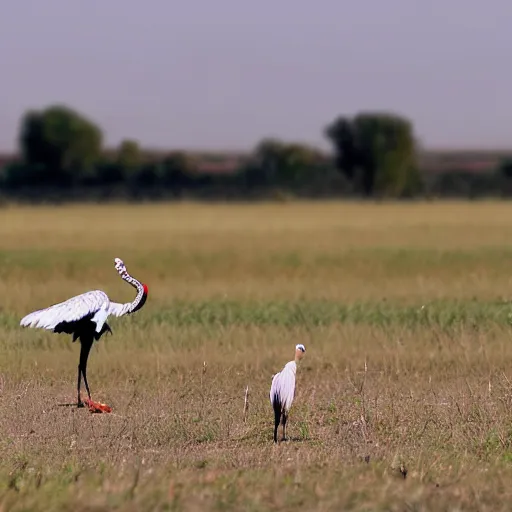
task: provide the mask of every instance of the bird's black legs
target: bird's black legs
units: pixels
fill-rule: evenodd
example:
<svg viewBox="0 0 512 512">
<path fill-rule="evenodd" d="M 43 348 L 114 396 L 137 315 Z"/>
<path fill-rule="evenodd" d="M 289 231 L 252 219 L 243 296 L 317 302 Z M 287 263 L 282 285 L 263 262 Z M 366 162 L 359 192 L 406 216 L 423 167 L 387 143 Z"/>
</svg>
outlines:
<svg viewBox="0 0 512 512">
<path fill-rule="evenodd" d="M 287 440 L 286 435 L 286 427 L 287 417 L 287 413 L 283 411 L 282 415 L 282 419 L 283 433 L 282 441 L 286 441 Z"/>
<path fill-rule="evenodd" d="M 78 365 L 78 369 L 77 388 L 77 394 L 78 392 L 77 401 L 77 406 L 79 407 L 83 407 L 84 405 L 82 401 L 81 400 L 81 395 L 80 391 L 81 383 L 81 369 L 80 365 Z"/>
<path fill-rule="evenodd" d="M 78 395 L 77 404 L 79 408 L 83 406 L 81 399 L 81 376 L 83 375 L 85 385 L 89 400 L 91 400 L 91 396 L 90 391 L 87 380 L 87 363 L 90 350 L 92 346 L 93 340 L 92 336 L 81 336 L 80 339 L 81 344 L 81 348 L 78 368 L 78 372 L 77 391 Z"/>
<path fill-rule="evenodd" d="M 278 443 L 278 430 L 280 423 L 282 426 L 282 437 L 281 441 L 287 441 L 286 434 L 287 413 L 285 410 L 281 409 L 281 405 L 277 402 L 274 407 L 275 422 L 274 425 L 274 443 Z"/>
<path fill-rule="evenodd" d="M 281 412 L 279 408 L 274 408 L 275 417 L 274 436 L 274 442 L 277 443 L 278 441 L 277 437 L 279 424 L 280 424 L 281 414 Z"/>
<path fill-rule="evenodd" d="M 91 395 L 87 380 L 86 369 L 87 364 L 86 363 L 82 369 L 82 372 L 86 389 L 88 396 L 89 400 L 91 400 Z"/>
</svg>

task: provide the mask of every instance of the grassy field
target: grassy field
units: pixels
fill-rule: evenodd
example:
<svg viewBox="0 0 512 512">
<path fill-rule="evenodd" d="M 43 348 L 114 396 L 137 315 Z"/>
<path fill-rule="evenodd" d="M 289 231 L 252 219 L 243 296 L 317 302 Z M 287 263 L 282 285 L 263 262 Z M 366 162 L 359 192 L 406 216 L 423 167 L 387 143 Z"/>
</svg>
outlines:
<svg viewBox="0 0 512 512">
<path fill-rule="evenodd" d="M 509 483 L 512 476 L 512 308 L 507 304 L 512 292 L 512 204 L 498 202 L 401 204 L 299 203 L 248 205 L 204 205 L 79 206 L 0 209 L 0 512 L 19 511 L 287 510 L 324 511 L 355 510 L 508 510 L 512 492 Z M 145 308 L 132 317 L 111 319 L 113 336 L 104 336 L 92 349 L 88 372 L 93 398 L 113 406 L 113 414 L 93 415 L 84 410 L 60 405 L 74 401 L 79 347 L 66 336 L 18 327 L 24 314 L 98 287 L 118 303 L 133 300 L 133 292 L 113 269 L 113 257 L 122 257 L 131 273 L 150 287 Z M 295 343 L 304 343 L 308 350 L 297 376 L 298 394 L 289 418 L 290 441 L 275 446 L 272 441 L 273 416 L 268 397 L 272 375 L 293 357 Z M 249 386 L 249 410 L 244 422 L 244 393 Z"/>
</svg>

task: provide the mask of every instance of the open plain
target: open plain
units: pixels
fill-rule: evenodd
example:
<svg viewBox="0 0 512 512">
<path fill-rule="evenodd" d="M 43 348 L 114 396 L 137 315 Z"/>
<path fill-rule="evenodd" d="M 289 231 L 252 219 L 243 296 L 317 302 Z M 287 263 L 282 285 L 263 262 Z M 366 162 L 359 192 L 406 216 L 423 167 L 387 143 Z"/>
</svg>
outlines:
<svg viewBox="0 0 512 512">
<path fill-rule="evenodd" d="M 508 510 L 512 496 L 512 305 L 512 204 L 504 202 L 377 203 L 287 202 L 250 205 L 189 204 L 5 207 L 0 214 L 0 511 L 32 511 L 287 510 L 294 511 L 385 510 Z M 79 347 L 68 335 L 18 327 L 24 314 L 98 287 L 119 303 L 133 300 L 133 289 L 120 279 L 113 267 L 113 257 L 122 257 L 130 273 L 150 287 L 146 306 L 133 316 L 110 319 L 113 335 L 105 335 L 91 350 L 88 373 L 93 398 L 113 406 L 113 414 L 99 414 L 61 405 L 74 401 Z M 297 373 L 297 395 L 288 421 L 290 440 L 275 447 L 272 441 L 273 415 L 268 396 L 272 375 L 293 357 L 295 343 L 303 343 L 308 351 Z M 248 386 L 249 408 L 244 416 L 244 395 Z"/>
</svg>

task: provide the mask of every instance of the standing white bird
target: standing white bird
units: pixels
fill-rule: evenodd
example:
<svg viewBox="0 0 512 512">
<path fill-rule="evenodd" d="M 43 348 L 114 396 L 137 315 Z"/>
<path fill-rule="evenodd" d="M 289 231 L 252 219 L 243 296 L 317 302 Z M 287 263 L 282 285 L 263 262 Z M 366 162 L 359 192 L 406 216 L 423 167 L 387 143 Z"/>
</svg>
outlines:
<svg viewBox="0 0 512 512">
<path fill-rule="evenodd" d="M 306 350 L 303 344 L 296 344 L 295 359 L 287 363 L 281 371 L 273 376 L 270 392 L 270 399 L 274 412 L 275 417 L 274 434 L 274 442 L 277 443 L 277 435 L 279 424 L 282 424 L 283 435 L 282 440 L 286 441 L 286 425 L 288 414 L 294 399 L 295 391 L 297 365 L 302 358 Z"/>
<path fill-rule="evenodd" d="M 149 288 L 128 274 L 126 267 L 121 259 L 115 258 L 115 267 L 122 279 L 138 290 L 134 301 L 123 304 L 111 302 L 105 292 L 97 290 L 87 292 L 41 310 L 30 313 L 21 320 L 20 325 L 26 327 L 43 328 L 58 333 L 72 334 L 74 343 L 79 338 L 81 346 L 78 369 L 77 394 L 77 407 L 85 406 L 81 399 L 81 377 L 83 377 L 89 400 L 88 404 L 91 409 L 111 410 L 92 401 L 87 378 L 87 362 L 90 350 L 95 340 L 99 340 L 104 333 L 108 331 L 112 334 L 111 328 L 106 322 L 109 315 L 120 316 L 133 313 L 143 307 L 146 301 Z"/>
</svg>

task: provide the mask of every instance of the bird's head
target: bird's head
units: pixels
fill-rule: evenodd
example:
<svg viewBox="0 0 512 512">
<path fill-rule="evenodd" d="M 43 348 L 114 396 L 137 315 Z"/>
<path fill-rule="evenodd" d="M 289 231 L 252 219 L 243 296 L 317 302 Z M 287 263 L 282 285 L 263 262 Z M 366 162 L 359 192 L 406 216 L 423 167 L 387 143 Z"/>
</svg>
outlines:
<svg viewBox="0 0 512 512">
<path fill-rule="evenodd" d="M 296 361 L 300 361 L 304 355 L 304 354 L 306 350 L 304 345 L 302 344 L 297 344 L 296 347 L 295 355 L 295 359 Z"/>
<path fill-rule="evenodd" d="M 123 261 L 119 258 L 115 258 L 115 268 L 121 276 L 122 275 L 127 273 L 127 271 L 126 267 Z"/>
</svg>

